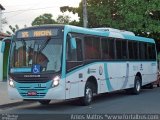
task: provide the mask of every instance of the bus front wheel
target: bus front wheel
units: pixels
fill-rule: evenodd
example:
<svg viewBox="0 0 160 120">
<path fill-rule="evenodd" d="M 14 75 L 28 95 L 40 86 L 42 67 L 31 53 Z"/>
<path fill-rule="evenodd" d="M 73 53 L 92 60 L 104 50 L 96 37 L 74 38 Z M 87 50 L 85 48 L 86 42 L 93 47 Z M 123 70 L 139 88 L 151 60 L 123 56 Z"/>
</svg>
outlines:
<svg viewBox="0 0 160 120">
<path fill-rule="evenodd" d="M 91 104 L 93 97 L 93 85 L 89 82 L 87 82 L 85 86 L 84 95 L 83 99 L 82 97 L 81 100 L 82 105 L 88 106 L 87 105 Z"/>
<path fill-rule="evenodd" d="M 39 103 L 43 105 L 48 105 L 50 102 L 50 100 L 40 100 Z"/>
</svg>

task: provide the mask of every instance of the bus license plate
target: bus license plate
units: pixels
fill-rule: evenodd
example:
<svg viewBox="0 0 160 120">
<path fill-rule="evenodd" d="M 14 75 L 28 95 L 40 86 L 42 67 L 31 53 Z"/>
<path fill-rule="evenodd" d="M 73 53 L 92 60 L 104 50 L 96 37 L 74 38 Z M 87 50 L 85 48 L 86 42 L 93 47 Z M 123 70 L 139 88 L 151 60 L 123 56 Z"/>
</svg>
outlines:
<svg viewBox="0 0 160 120">
<path fill-rule="evenodd" d="M 37 92 L 35 91 L 29 91 L 28 94 L 28 96 L 36 96 L 37 94 Z"/>
</svg>

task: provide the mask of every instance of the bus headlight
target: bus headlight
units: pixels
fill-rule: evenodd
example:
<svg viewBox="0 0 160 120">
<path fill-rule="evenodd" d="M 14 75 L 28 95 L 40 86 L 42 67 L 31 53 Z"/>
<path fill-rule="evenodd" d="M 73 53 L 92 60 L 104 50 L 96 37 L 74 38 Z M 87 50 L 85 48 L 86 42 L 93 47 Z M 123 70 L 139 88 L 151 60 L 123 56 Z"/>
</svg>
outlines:
<svg viewBox="0 0 160 120">
<path fill-rule="evenodd" d="M 59 85 L 60 80 L 60 76 L 57 76 L 53 78 L 53 82 L 52 87 L 55 87 Z"/>
<path fill-rule="evenodd" d="M 16 86 L 14 84 L 14 82 L 12 78 L 11 77 L 9 80 L 9 85 L 12 87 Z"/>
</svg>

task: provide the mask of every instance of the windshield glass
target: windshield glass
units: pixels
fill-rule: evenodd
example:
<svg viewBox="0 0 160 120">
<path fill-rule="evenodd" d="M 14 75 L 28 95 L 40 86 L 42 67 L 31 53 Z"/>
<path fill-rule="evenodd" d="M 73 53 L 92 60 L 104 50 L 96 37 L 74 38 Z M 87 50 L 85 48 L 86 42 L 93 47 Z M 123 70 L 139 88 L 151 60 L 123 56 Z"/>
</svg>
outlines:
<svg viewBox="0 0 160 120">
<path fill-rule="evenodd" d="M 56 72 L 60 71 L 61 67 L 62 46 L 62 39 L 53 38 L 49 37 L 38 37 L 36 38 L 25 38 L 18 39 L 13 41 L 12 46 L 11 58 L 10 61 L 11 73 L 14 72 L 33 72 L 32 69 L 35 68 L 39 70 L 38 72 L 40 73 L 45 72 Z M 36 73 L 35 71 L 34 73 Z"/>
</svg>

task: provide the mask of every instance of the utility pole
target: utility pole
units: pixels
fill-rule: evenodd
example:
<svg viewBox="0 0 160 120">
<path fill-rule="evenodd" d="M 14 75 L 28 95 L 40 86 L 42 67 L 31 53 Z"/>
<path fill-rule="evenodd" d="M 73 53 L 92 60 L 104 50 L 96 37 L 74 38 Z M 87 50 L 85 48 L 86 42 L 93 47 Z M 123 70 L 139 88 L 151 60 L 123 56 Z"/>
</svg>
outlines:
<svg viewBox="0 0 160 120">
<path fill-rule="evenodd" d="M 0 32 L 2 32 L 2 10 L 6 10 L 5 9 L 0 3 Z"/>
<path fill-rule="evenodd" d="M 82 0 L 83 4 L 83 25 L 84 27 L 88 27 L 88 21 L 87 8 L 87 4 L 86 0 Z"/>
</svg>

